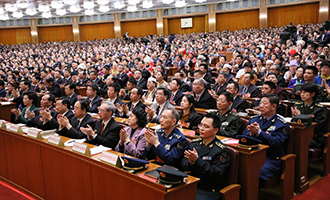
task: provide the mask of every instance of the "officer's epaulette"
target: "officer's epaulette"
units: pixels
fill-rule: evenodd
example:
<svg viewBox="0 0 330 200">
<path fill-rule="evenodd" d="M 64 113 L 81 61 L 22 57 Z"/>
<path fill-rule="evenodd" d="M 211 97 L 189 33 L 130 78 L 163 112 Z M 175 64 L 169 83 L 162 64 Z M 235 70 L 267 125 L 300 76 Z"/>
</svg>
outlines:
<svg viewBox="0 0 330 200">
<path fill-rule="evenodd" d="M 178 139 L 179 139 L 183 136 L 177 134 L 172 134 Z"/>
<path fill-rule="evenodd" d="M 220 147 L 221 149 L 225 149 L 225 145 L 222 144 L 218 142 L 215 142 L 216 146 Z"/>
<path fill-rule="evenodd" d="M 254 115 L 253 117 L 252 115 L 250 119 L 262 116 L 260 115 Z"/>
<path fill-rule="evenodd" d="M 281 117 L 277 116 L 277 119 L 281 121 L 285 124 L 288 122 L 286 121 Z"/>
<path fill-rule="evenodd" d="M 297 101 L 296 100 L 295 104 L 303 104 L 303 102 Z"/>
<path fill-rule="evenodd" d="M 324 107 L 324 105 L 317 103 L 315 103 L 315 106 L 322 107 Z"/>
<path fill-rule="evenodd" d="M 190 142 L 195 142 L 200 141 L 203 139 L 201 138 L 197 138 L 195 139 L 194 139 Z"/>
<path fill-rule="evenodd" d="M 234 112 L 230 112 L 230 114 L 234 116 L 238 116 L 238 114 Z"/>
</svg>

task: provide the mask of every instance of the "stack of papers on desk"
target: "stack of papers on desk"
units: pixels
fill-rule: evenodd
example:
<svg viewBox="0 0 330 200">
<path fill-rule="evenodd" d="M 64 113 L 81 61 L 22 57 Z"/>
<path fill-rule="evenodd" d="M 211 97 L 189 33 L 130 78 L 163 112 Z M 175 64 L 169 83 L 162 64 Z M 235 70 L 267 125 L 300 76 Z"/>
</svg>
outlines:
<svg viewBox="0 0 330 200">
<path fill-rule="evenodd" d="M 10 102 L 0 102 L 1 105 L 10 105 L 12 103 Z"/>
<path fill-rule="evenodd" d="M 161 125 L 155 125 L 157 126 L 149 127 L 154 130 L 161 129 Z"/>
<path fill-rule="evenodd" d="M 75 142 L 82 143 L 86 141 L 86 138 L 82 138 L 84 139 L 71 139 L 65 142 L 64 145 L 66 147 L 72 147 L 74 143 Z"/>
<path fill-rule="evenodd" d="M 101 145 L 90 149 L 91 153 L 92 156 L 98 154 L 98 153 L 102 153 L 103 151 L 107 151 L 112 149 Z"/>
</svg>

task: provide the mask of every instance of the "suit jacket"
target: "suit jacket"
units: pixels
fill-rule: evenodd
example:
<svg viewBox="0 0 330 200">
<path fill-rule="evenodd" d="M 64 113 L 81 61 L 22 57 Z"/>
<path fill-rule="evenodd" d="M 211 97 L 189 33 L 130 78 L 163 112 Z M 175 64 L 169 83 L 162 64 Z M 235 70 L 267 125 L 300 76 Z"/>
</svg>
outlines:
<svg viewBox="0 0 330 200">
<path fill-rule="evenodd" d="M 319 40 L 319 44 L 323 45 L 327 45 L 326 44 L 330 43 L 330 34 L 327 32 L 325 32 L 324 35 L 323 41 L 322 39 L 322 35 L 320 35 L 317 40 L 318 42 Z"/>
<path fill-rule="evenodd" d="M 57 81 L 54 77 L 54 83 L 56 83 L 60 85 L 64 83 L 64 80 L 61 78 L 57 79 Z"/>
<path fill-rule="evenodd" d="M 95 126 L 95 122 L 91 116 L 92 115 L 86 114 L 86 115 L 80 124 L 79 126 L 79 123 L 78 118 L 74 116 L 74 118 L 73 116 L 70 123 L 72 126 L 70 130 L 69 130 L 65 127 L 58 131 L 59 134 L 63 136 L 69 137 L 74 139 L 78 139 L 87 138 L 87 137 L 80 129 L 80 127 L 85 127 L 86 129 L 88 124 L 93 130 Z"/>
<path fill-rule="evenodd" d="M 71 75 L 68 79 L 64 77 L 63 79 L 63 83 L 64 85 L 67 84 L 71 84 L 72 83 L 72 79 Z"/>
<path fill-rule="evenodd" d="M 98 96 L 99 95 L 103 97 L 109 97 L 107 95 L 108 85 L 104 84 L 103 86 L 99 88 Z"/>
<path fill-rule="evenodd" d="M 101 145 L 115 149 L 119 141 L 120 137 L 119 135 L 121 128 L 120 124 L 117 123 L 114 119 L 115 118 L 111 118 L 106 127 L 105 126 L 102 134 L 101 136 L 101 131 L 103 120 L 96 121 L 95 128 L 97 136 L 96 135 L 95 139 L 90 140 L 87 142 L 96 145 Z"/>
<path fill-rule="evenodd" d="M 205 89 L 202 94 L 200 98 L 199 97 L 199 101 L 195 101 L 195 102 L 194 106 L 197 108 L 214 109 L 216 108 L 216 103 L 214 98 L 210 95 L 206 89 Z M 196 100 L 196 94 L 194 93 L 195 100 Z"/>
<path fill-rule="evenodd" d="M 147 89 L 147 83 L 146 78 L 145 80 L 142 76 L 142 78 L 139 78 L 141 79 L 137 81 L 137 83 L 136 87 L 139 87 L 143 89 Z"/>
<path fill-rule="evenodd" d="M 146 105 L 141 102 L 143 101 L 139 101 L 135 106 L 136 107 L 141 107 L 144 111 L 146 107 Z M 132 109 L 132 101 L 131 101 L 127 103 L 126 104 L 130 112 Z M 125 112 L 121 117 L 125 118 L 129 118 L 128 117 Z"/>
<path fill-rule="evenodd" d="M 178 90 L 175 95 L 172 101 L 171 100 L 172 95 L 172 91 L 170 91 L 169 98 L 170 103 L 174 104 L 172 105 L 176 105 L 180 106 L 181 104 L 182 97 L 185 95 L 180 91 Z"/>
<path fill-rule="evenodd" d="M 67 97 L 70 101 L 71 105 L 71 108 L 73 108 L 75 103 L 77 102 L 78 98 L 78 94 L 74 93 L 73 93 L 71 97 L 67 96 Z"/>
<path fill-rule="evenodd" d="M 117 103 L 120 103 L 118 104 L 122 106 L 124 103 L 118 96 L 117 96 L 116 100 L 114 102 L 115 107 Z M 116 117 L 119 117 L 119 113 L 117 109 L 116 109 L 115 113 L 114 113 Z"/>
<path fill-rule="evenodd" d="M 219 95 L 224 92 L 225 92 L 228 84 L 228 82 L 225 83 L 221 86 L 221 88 L 219 84 L 220 83 L 215 83 L 212 88 L 216 93 L 218 95 Z M 218 88 L 220 87 L 220 89 Z"/>
<path fill-rule="evenodd" d="M 90 103 L 88 111 L 94 113 L 98 113 L 98 107 L 101 105 L 102 101 L 102 100 L 97 94 Z M 89 97 L 87 97 L 86 100 L 90 101 Z"/>
<path fill-rule="evenodd" d="M 182 82 L 182 84 L 180 88 L 180 91 L 184 93 L 185 92 L 190 91 L 190 87 L 189 86 L 186 82 Z"/>
<path fill-rule="evenodd" d="M 183 121 L 182 117 L 183 113 L 183 111 L 181 111 L 181 119 L 182 127 L 185 128 L 192 130 L 195 130 L 199 127 L 197 127 L 200 123 L 202 119 L 200 115 L 195 112 L 190 113 L 188 117 L 188 118 Z"/>
<path fill-rule="evenodd" d="M 48 121 L 44 124 L 42 125 L 42 129 L 45 130 L 49 130 L 54 129 L 58 130 L 59 126 L 58 122 L 56 118 L 52 118 L 52 119 Z M 68 118 L 70 123 L 71 123 L 72 118 L 74 117 L 74 114 L 70 109 L 64 116 Z"/>
<path fill-rule="evenodd" d="M 303 47 L 303 48 L 307 47 L 307 42 L 308 38 L 306 34 L 302 33 L 301 38 L 302 36 L 302 40 L 306 43 L 305 44 Z M 295 34 L 293 38 L 294 40 L 295 45 L 298 40 L 298 34 Z"/>
<path fill-rule="evenodd" d="M 119 72 L 116 76 L 121 87 L 122 88 L 124 88 L 126 85 L 128 78 L 127 74 L 124 72 L 123 71 L 120 75 Z"/>
<path fill-rule="evenodd" d="M 5 97 L 7 93 L 5 89 L 1 89 L 0 92 L 0 97 Z"/>
<path fill-rule="evenodd" d="M 139 158 L 144 158 L 144 152 L 146 144 L 146 142 L 144 134 L 146 130 L 146 128 L 137 128 L 137 129 L 131 137 L 129 138 L 132 140 L 128 143 L 124 142 L 122 146 L 118 143 L 115 150 L 119 152 L 133 156 Z M 126 127 L 125 130 L 127 131 L 128 135 L 131 135 L 132 131 L 132 127 Z"/>
<path fill-rule="evenodd" d="M 215 81 L 207 72 L 204 77 L 203 77 L 205 81 L 209 82 L 210 84 L 214 84 L 215 82 Z"/>
<path fill-rule="evenodd" d="M 258 97 L 259 93 L 259 88 L 252 84 L 251 83 L 248 87 L 248 88 L 245 94 L 247 94 L 247 93 L 251 95 L 248 97 L 253 98 L 254 98 Z M 240 85 L 242 86 L 239 86 L 239 93 L 243 93 L 244 85 Z"/>
<path fill-rule="evenodd" d="M 97 77 L 95 80 L 89 80 L 90 82 L 98 85 L 100 89 L 101 88 L 104 86 L 102 85 L 104 85 L 102 80 Z"/>
<path fill-rule="evenodd" d="M 59 84 L 55 83 L 53 83 L 52 87 L 48 88 L 49 93 L 55 95 L 53 96 L 58 97 L 62 96 L 62 92 L 60 87 Z"/>
<path fill-rule="evenodd" d="M 245 111 L 248 107 L 246 100 L 240 97 L 241 96 L 236 96 L 236 97 L 233 102 L 230 108 L 231 110 L 236 109 L 238 113 L 239 112 L 245 112 Z"/>
<path fill-rule="evenodd" d="M 38 112 L 38 115 L 35 115 L 34 119 L 33 117 L 29 122 L 28 120 L 27 126 L 31 127 L 35 127 L 45 130 L 49 130 L 47 129 L 43 129 L 45 128 L 43 122 L 44 121 L 43 117 L 40 116 Z M 50 110 L 52 118 L 57 119 L 57 116 L 59 114 L 55 111 L 53 107 L 52 106 Z"/>
<path fill-rule="evenodd" d="M 82 78 L 84 79 L 78 79 L 76 83 L 76 86 L 86 86 L 86 85 L 88 81 L 88 79 L 86 78 Z"/>
<path fill-rule="evenodd" d="M 30 89 L 32 89 L 30 90 L 37 93 L 41 92 L 40 91 L 39 85 L 31 85 Z"/>
<path fill-rule="evenodd" d="M 150 72 L 145 68 L 144 67 L 141 71 L 142 72 L 142 76 L 145 80 L 149 80 L 148 79 L 150 76 Z"/>
<path fill-rule="evenodd" d="M 157 116 L 156 112 L 155 115 L 150 121 L 150 122 L 159 124 L 161 122 L 159 121 L 164 110 L 171 108 L 175 109 L 175 108 L 170 102 L 166 101 L 165 104 L 161 110 L 159 108 L 159 112 Z M 152 107 L 156 110 L 158 109 L 156 108 L 160 105 L 157 102 L 151 105 L 151 107 Z"/>
</svg>

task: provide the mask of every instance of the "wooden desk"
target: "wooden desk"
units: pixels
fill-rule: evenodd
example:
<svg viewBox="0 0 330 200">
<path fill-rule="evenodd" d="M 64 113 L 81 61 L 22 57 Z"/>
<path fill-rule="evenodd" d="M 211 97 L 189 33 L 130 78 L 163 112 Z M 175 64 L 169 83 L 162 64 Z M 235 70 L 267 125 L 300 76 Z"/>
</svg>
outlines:
<svg viewBox="0 0 330 200">
<path fill-rule="evenodd" d="M 76 93 L 81 96 L 87 96 L 86 93 L 87 87 L 81 87 L 77 86 L 76 89 Z"/>
<path fill-rule="evenodd" d="M 30 138 L 23 134 L 17 134 L 4 130 L 0 129 L 0 179 L 10 183 L 35 197 L 39 199 L 110 199 L 125 199 L 129 200 L 140 199 L 142 195 L 144 199 L 195 199 L 198 178 L 190 176 L 185 180 L 185 184 L 169 189 L 162 185 L 143 178 L 119 168 L 104 163 L 97 160 L 99 156 L 87 157 L 71 151 L 69 147 L 63 148 L 48 144 L 44 141 L 41 141 Z M 157 165 L 150 163 L 147 170 L 157 167 Z M 63 137 L 64 142 L 69 138 Z M 88 146 L 93 147 L 93 145 Z"/>
<path fill-rule="evenodd" d="M 2 102 L 7 104 L 4 104 L 6 105 L 0 104 L 0 119 L 3 119 L 7 121 L 10 121 L 11 111 L 11 109 L 15 108 L 16 104 L 17 103 L 10 102 L 8 105 L 7 102 Z"/>
<path fill-rule="evenodd" d="M 314 128 L 316 124 L 314 121 L 310 127 L 304 127 L 303 125 L 295 123 L 291 123 L 289 122 L 290 125 L 294 127 L 294 135 L 293 154 L 296 154 L 295 165 L 295 184 L 294 191 L 297 193 L 302 193 L 308 189 L 309 187 L 309 183 L 307 175 L 308 164 L 308 160 L 309 144 L 314 135 Z"/>
</svg>

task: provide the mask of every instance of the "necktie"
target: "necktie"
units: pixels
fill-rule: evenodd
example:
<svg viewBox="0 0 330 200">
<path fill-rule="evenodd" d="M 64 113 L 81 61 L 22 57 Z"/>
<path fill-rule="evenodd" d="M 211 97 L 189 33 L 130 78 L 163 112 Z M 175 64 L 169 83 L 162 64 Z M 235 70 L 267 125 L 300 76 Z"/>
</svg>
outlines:
<svg viewBox="0 0 330 200">
<path fill-rule="evenodd" d="M 174 93 L 172 93 L 171 97 L 170 102 L 172 102 L 174 98 Z"/>
<path fill-rule="evenodd" d="M 101 131 L 100 132 L 100 136 L 101 136 L 104 130 L 105 125 L 106 124 L 102 123 Z"/>
<path fill-rule="evenodd" d="M 200 95 L 197 95 L 196 98 L 197 103 L 198 102 L 200 98 Z"/>
<path fill-rule="evenodd" d="M 130 111 L 131 110 L 132 110 L 134 106 L 134 104 L 132 103 Z"/>
<path fill-rule="evenodd" d="M 217 91 L 217 93 L 219 93 L 221 86 L 220 84 Z"/>
<path fill-rule="evenodd" d="M 160 106 L 158 106 L 156 110 L 156 114 L 158 115 L 160 110 Z"/>
<path fill-rule="evenodd" d="M 247 92 L 247 87 L 244 87 L 242 94 L 243 97 L 245 97 L 245 93 Z"/>
<path fill-rule="evenodd" d="M 80 120 L 76 120 L 78 121 L 78 124 L 77 129 L 79 129 L 81 121 L 80 123 Z"/>
</svg>

